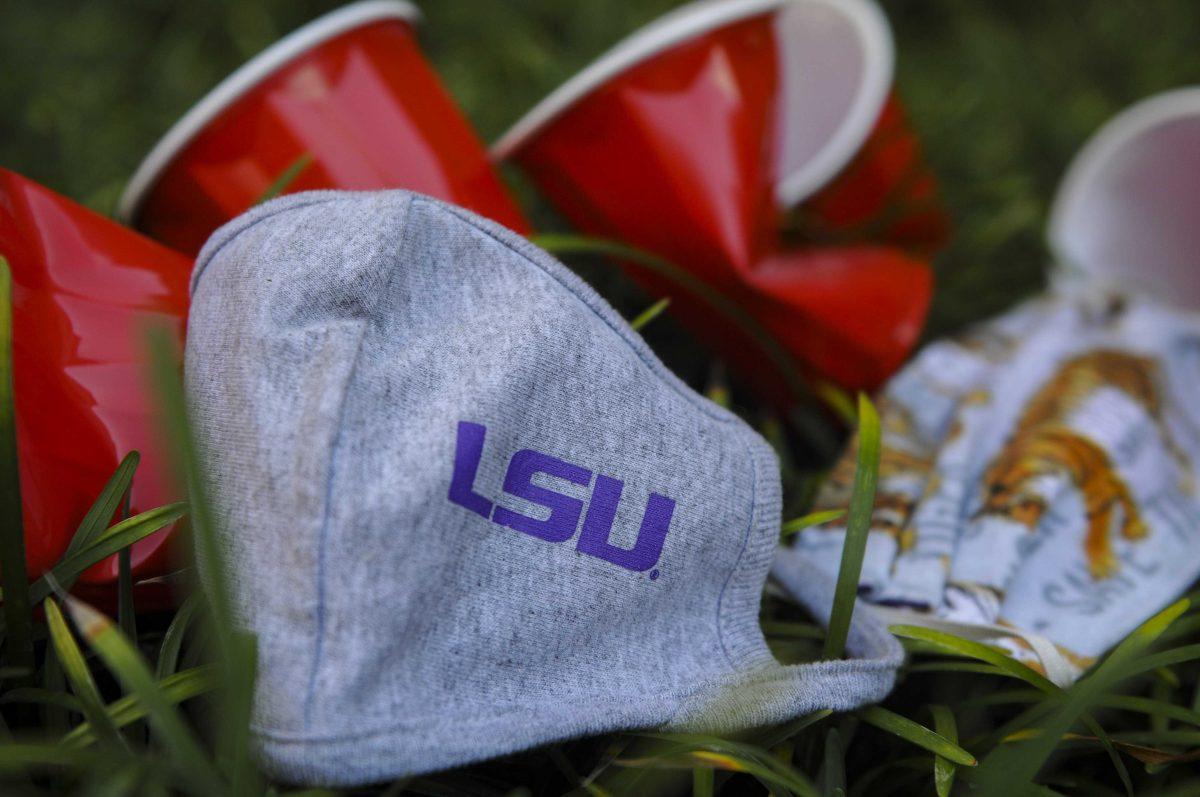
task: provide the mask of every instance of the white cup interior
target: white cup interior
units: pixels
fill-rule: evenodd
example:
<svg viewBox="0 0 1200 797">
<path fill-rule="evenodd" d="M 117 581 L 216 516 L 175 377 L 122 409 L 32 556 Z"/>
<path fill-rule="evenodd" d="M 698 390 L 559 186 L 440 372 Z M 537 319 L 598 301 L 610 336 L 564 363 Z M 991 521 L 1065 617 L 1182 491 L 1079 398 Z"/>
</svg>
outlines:
<svg viewBox="0 0 1200 797">
<path fill-rule="evenodd" d="M 886 20 L 873 4 L 827 0 L 803 0 L 783 4 L 775 19 L 775 32 L 780 60 L 781 86 L 777 146 L 780 182 L 777 196 L 785 207 L 798 203 L 828 182 L 857 152 L 873 128 L 890 89 L 893 60 L 892 42 Z"/>
<path fill-rule="evenodd" d="M 1103 285 L 1150 294 L 1177 305 L 1200 310 L 1200 87 L 1167 93 L 1138 104 L 1109 122 L 1088 144 L 1073 163 L 1057 199 L 1051 221 L 1050 242 L 1061 265 Z"/>
</svg>

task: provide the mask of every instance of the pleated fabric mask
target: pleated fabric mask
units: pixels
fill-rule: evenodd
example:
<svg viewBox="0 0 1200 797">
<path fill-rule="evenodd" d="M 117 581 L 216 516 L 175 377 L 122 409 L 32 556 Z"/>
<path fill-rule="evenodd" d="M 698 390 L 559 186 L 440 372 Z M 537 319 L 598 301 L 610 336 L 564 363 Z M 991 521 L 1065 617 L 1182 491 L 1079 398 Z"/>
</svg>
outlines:
<svg viewBox="0 0 1200 797">
<path fill-rule="evenodd" d="M 1200 423 L 1192 398 L 1200 381 L 1200 319 L 1149 301 L 1129 299 L 1102 306 L 1077 296 L 1037 300 L 956 340 L 930 345 L 886 390 L 881 404 L 884 432 L 879 491 L 859 593 L 874 603 L 929 613 L 952 622 L 994 627 L 984 637 L 1003 637 L 1017 656 L 1045 667 L 1055 680 L 1068 683 L 1099 655 L 1200 578 L 1200 504 L 1196 492 Z M 833 527 L 804 533 L 798 548 L 824 571 L 835 573 L 844 530 Z M 845 504 L 853 452 L 836 469 L 819 502 L 823 508 Z M 909 622 L 919 618 L 885 610 L 888 619 Z"/>
<path fill-rule="evenodd" d="M 995 640 L 1060 683 L 1069 683 L 1098 656 L 1200 578 L 1199 414 L 1194 401 L 1200 378 L 1200 87 L 1186 87 L 1140 101 L 1103 126 L 1074 159 L 1052 208 L 1048 239 L 1055 258 L 1051 292 L 953 341 L 934 343 L 891 382 L 881 402 L 885 434 L 879 492 L 860 590 L 888 620 L 942 625 L 957 633 Z M 822 570 L 832 571 L 841 548 L 841 529 L 807 532 L 799 546 Z M 844 504 L 850 459 L 839 466 L 820 503 Z"/>
<path fill-rule="evenodd" d="M 727 730 L 782 721 L 818 708 L 846 709 L 883 698 L 892 685 L 902 652 L 882 624 L 861 610 L 849 636 L 853 659 L 783 667 L 768 652 L 757 618 L 764 579 L 776 556 L 780 514 L 779 467 L 768 444 L 736 417 L 691 391 L 669 372 L 621 318 L 569 270 L 519 236 L 466 211 L 421 196 L 398 192 L 297 194 L 261 206 L 217 231 L 196 262 L 185 374 L 197 435 L 208 464 L 241 623 L 258 637 L 260 667 L 254 715 L 255 737 L 267 770 L 290 782 L 347 786 L 455 766 L 563 738 L 632 727 Z M 782 551 L 774 567 L 781 584 L 822 620 L 829 614 L 832 583 L 792 551 Z"/>
</svg>

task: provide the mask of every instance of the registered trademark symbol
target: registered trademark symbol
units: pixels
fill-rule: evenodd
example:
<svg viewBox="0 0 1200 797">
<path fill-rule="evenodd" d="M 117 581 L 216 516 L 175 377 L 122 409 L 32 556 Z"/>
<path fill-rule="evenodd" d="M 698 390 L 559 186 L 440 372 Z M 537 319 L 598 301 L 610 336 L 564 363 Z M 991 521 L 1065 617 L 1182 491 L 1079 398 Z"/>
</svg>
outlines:
<svg viewBox="0 0 1200 797">
<path fill-rule="evenodd" d="M 655 569 L 650 572 L 649 577 L 652 580 L 657 580 L 661 572 L 657 569 Z"/>
</svg>

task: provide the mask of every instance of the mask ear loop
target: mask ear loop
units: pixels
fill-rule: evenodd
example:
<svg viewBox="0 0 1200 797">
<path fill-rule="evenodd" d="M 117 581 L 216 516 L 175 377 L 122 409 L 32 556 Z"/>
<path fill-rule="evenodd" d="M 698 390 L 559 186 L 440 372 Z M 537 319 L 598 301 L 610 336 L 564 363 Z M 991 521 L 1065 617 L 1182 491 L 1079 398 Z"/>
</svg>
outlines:
<svg viewBox="0 0 1200 797">
<path fill-rule="evenodd" d="M 1067 659 L 1053 642 L 1044 636 L 1017 628 L 992 624 L 968 623 L 944 619 L 929 614 L 908 609 L 871 605 L 868 609 L 889 626 L 902 624 L 918 626 L 955 635 L 978 642 L 987 642 L 1002 638 L 1018 639 L 1026 643 L 1039 659 L 1048 680 L 1060 687 L 1068 687 L 1082 674 L 1082 670 Z"/>
<path fill-rule="evenodd" d="M 781 546 L 776 553 L 766 588 L 767 593 L 781 596 L 803 606 L 821 625 L 827 625 L 834 597 L 834 584 L 830 578 L 795 549 Z M 898 641 L 887 629 L 881 619 L 870 612 L 872 606 L 857 598 L 851 619 L 847 646 L 852 659 L 871 661 L 873 665 L 891 669 L 893 676 L 903 662 L 903 650 Z M 807 665 L 792 665 L 799 668 Z"/>
<path fill-rule="evenodd" d="M 883 700 L 891 691 L 904 657 L 903 647 L 866 605 L 859 601 L 849 628 L 846 658 L 783 665 L 770 653 L 755 616 L 743 632 L 756 637 L 749 653 L 732 662 L 734 670 L 690 695 L 666 725 L 668 729 L 695 732 L 725 731 L 781 723 L 815 710 L 847 711 Z M 834 582 L 796 550 L 777 546 L 767 589 L 801 605 L 822 622 L 827 621 L 834 594 Z"/>
<path fill-rule="evenodd" d="M 1082 673 L 1082 669 L 1070 661 L 1051 640 L 1043 636 L 1017 628 L 992 624 L 977 624 L 948 620 L 914 610 L 874 605 L 858 599 L 851 623 L 851 637 L 878 639 L 879 631 L 893 625 L 908 624 L 949 633 L 978 642 L 992 642 L 1000 638 L 1019 639 L 1026 643 L 1039 659 L 1048 680 L 1060 687 L 1070 686 Z M 787 597 L 797 601 L 808 609 L 819 622 L 826 624 L 832 603 L 833 590 L 827 579 L 792 549 L 780 548 L 771 572 L 772 581 L 767 588 L 772 592 L 781 591 Z M 894 637 L 887 631 L 887 637 L 894 643 Z"/>
</svg>

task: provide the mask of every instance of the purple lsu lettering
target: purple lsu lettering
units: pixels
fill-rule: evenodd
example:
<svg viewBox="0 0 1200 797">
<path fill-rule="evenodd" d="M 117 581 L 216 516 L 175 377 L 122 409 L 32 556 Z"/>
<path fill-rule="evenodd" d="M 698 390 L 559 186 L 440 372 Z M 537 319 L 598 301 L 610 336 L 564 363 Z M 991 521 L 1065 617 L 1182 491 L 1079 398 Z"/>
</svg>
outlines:
<svg viewBox="0 0 1200 797">
<path fill-rule="evenodd" d="M 537 519 L 498 505 L 475 491 L 474 485 L 485 442 L 486 426 L 461 420 L 458 424 L 453 469 L 448 495 L 450 501 L 500 525 L 554 543 L 566 542 L 575 536 L 584 508 L 584 501 L 532 483 L 533 477 L 540 473 L 586 487 L 592 483 L 593 473 L 588 469 L 531 449 L 522 449 L 512 454 L 503 483 L 503 492 L 549 509 L 546 519 Z M 609 539 L 624 486 L 622 480 L 595 473 L 595 481 L 583 520 L 576 550 L 633 571 L 648 571 L 658 562 L 675 508 L 675 501 L 652 491 L 649 496 L 636 542 L 628 549 L 610 544 Z M 653 571 L 650 578 L 656 578 L 659 571 Z"/>
</svg>

